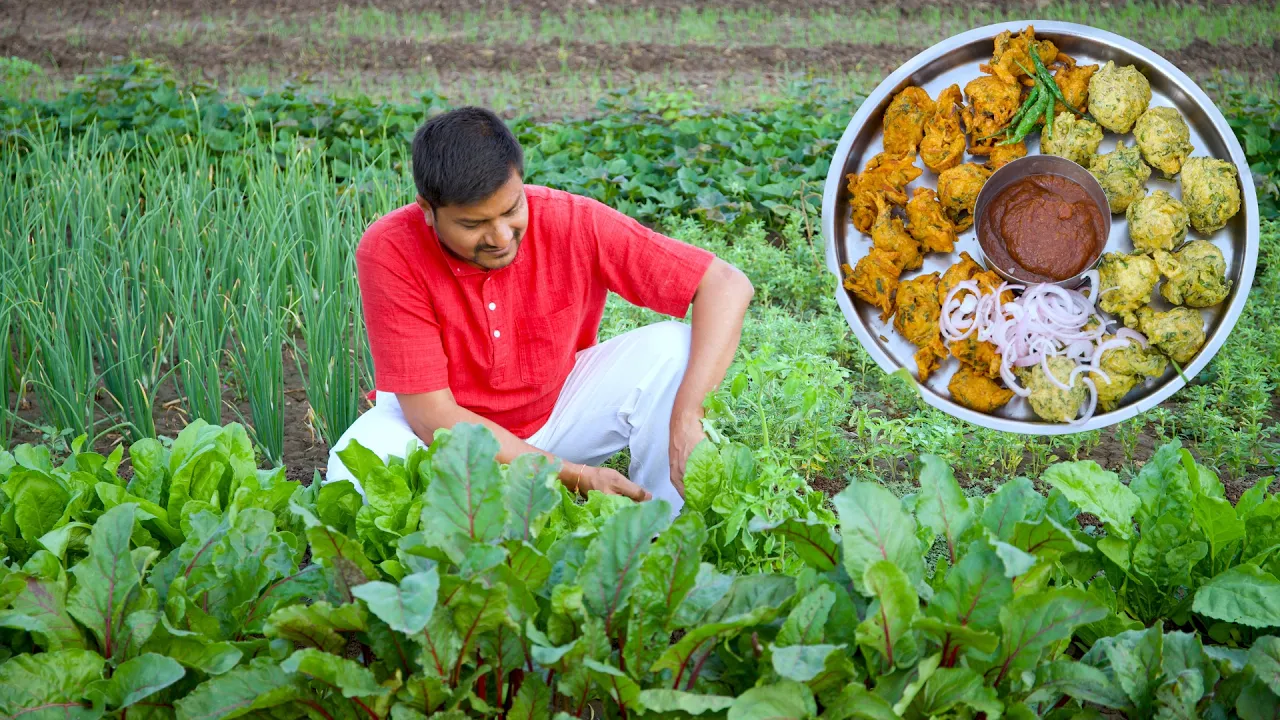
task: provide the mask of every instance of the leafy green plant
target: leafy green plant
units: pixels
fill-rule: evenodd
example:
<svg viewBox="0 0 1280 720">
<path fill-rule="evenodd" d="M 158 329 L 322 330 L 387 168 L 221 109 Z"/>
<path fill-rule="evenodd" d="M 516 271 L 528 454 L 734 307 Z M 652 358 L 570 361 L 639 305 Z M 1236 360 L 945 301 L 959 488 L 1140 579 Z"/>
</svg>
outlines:
<svg viewBox="0 0 1280 720">
<path fill-rule="evenodd" d="M 1196 627 L 1220 643 L 1244 643 L 1261 629 L 1280 627 L 1280 559 L 1275 552 L 1280 546 L 1280 496 L 1268 493 L 1271 477 L 1260 479 L 1234 506 L 1225 498 L 1223 485 L 1212 470 L 1196 461 L 1176 441 L 1162 446 L 1127 487 L 1115 475 L 1088 461 L 1055 465 L 1043 477 L 1081 510 L 1095 514 L 1107 532 L 1093 542 L 1099 553 L 1070 567 L 1073 575 L 1088 584 L 1091 594 L 1105 602 L 1113 614 L 1097 632 L 1151 625 L 1162 620 L 1181 627 Z"/>
</svg>

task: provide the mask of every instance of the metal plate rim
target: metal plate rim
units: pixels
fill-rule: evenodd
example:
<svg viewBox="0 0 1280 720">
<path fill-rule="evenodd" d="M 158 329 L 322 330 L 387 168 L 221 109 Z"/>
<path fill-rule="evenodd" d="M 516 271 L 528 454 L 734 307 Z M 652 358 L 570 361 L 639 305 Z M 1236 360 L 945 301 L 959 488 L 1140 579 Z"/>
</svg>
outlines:
<svg viewBox="0 0 1280 720">
<path fill-rule="evenodd" d="M 902 368 L 874 340 L 858 316 L 843 282 L 835 240 L 836 206 L 843 178 L 845 160 L 863 126 L 885 98 L 905 79 L 954 50 L 980 39 L 992 39 L 1003 30 L 1017 31 L 1031 24 L 1039 32 L 1076 36 L 1112 45 L 1134 56 L 1171 79 L 1201 107 L 1228 148 L 1241 185 L 1246 230 L 1245 249 L 1237 290 L 1221 321 L 1191 364 L 1183 369 L 1183 376 L 1196 377 L 1220 350 L 1241 315 L 1253 283 L 1260 242 L 1260 221 L 1255 188 L 1242 147 L 1218 107 L 1191 78 L 1156 52 L 1123 36 L 1087 25 L 1066 22 L 1029 19 L 984 25 L 952 36 L 918 53 L 879 83 L 856 110 L 834 152 L 824 188 L 821 220 L 826 249 L 827 270 L 836 277 L 835 299 L 861 346 L 887 374 Z M 1156 407 L 1186 385 L 1184 377 L 1176 375 L 1153 392 L 1111 412 L 1095 414 L 1087 423 L 1071 424 L 1015 420 L 973 411 L 937 394 L 920 388 L 918 381 L 911 377 L 925 402 L 943 412 L 983 428 L 1029 435 L 1064 435 L 1100 429 L 1124 421 Z"/>
</svg>

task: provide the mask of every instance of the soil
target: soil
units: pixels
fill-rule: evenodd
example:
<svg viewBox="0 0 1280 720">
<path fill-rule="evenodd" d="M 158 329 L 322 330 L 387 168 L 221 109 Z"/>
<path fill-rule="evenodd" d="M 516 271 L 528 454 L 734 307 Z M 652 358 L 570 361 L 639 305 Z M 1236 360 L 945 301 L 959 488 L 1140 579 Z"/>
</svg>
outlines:
<svg viewBox="0 0 1280 720">
<path fill-rule="evenodd" d="M 656 71 L 724 76 L 727 71 L 781 74 L 801 69 L 845 72 L 857 70 L 876 75 L 886 74 L 924 48 L 914 46 L 865 44 L 854 41 L 813 47 L 691 45 L 580 43 L 501 43 L 480 45 L 464 42 L 424 42 L 378 38 L 351 38 L 318 44 L 311 37 L 285 37 L 264 30 L 257 21 L 232 27 L 215 42 L 201 36 L 172 45 L 161 31 L 139 42 L 131 19 L 142 13 L 163 13 L 166 20 L 200 20 L 209 12 L 242 13 L 259 18 L 283 18 L 300 23 L 317 14 L 332 11 L 332 4 L 314 0 L 233 0 L 222 4 L 205 0 L 42 3 L 9 0 L 11 8 L 0 21 L 0 55 L 27 58 L 68 76 L 135 54 L 163 59 L 179 71 L 201 71 L 207 79 L 224 80 L 247 66 L 267 66 L 289 73 L 323 77 L 358 72 L 365 80 L 429 69 L 444 73 L 534 71 L 543 76 L 545 67 L 575 72 L 607 69 L 619 75 Z M 1155 48 L 1197 80 L 1211 78 L 1215 70 L 1233 71 L 1249 76 L 1268 77 L 1280 63 L 1280 41 L 1272 45 L 1227 52 L 1201 40 L 1177 50 Z M 499 3 L 478 3 L 473 9 L 500 8 L 529 11 L 633 7 L 672 10 L 691 7 L 688 0 L 659 0 L 641 3 L 634 0 L 515 0 Z M 805 0 L 799 3 L 776 0 L 712 0 L 699 7 L 768 8 L 781 12 L 869 9 L 883 10 L 886 5 L 869 0 Z M 908 24 L 919 9 L 958 5 L 970 9 L 1027 8 L 1030 13 L 1044 2 L 1007 0 L 998 3 L 909 0 L 895 4 Z M 357 7 L 372 4 L 387 11 L 456 12 L 459 5 L 442 0 L 395 0 L 375 3 L 350 3 Z"/>
</svg>

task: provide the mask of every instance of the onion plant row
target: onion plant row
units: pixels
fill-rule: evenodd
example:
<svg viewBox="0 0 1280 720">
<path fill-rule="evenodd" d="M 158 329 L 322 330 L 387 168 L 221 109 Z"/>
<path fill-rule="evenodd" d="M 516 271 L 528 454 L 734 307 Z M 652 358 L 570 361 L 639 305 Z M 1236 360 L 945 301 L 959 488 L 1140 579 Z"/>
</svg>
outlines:
<svg viewBox="0 0 1280 720">
<path fill-rule="evenodd" d="M 232 156 L 212 154 L 201 145 L 140 146 L 127 152 L 110 151 L 90 133 L 73 139 L 36 138 L 26 150 L 0 157 L 0 274 L 0 445 L 7 445 L 16 426 L 87 436 L 94 441 L 114 432 L 131 441 L 156 435 L 156 418 L 169 410 L 213 424 L 242 419 L 265 458 L 279 465 L 283 457 L 286 392 L 304 391 L 310 407 L 307 419 L 317 440 L 332 443 L 355 419 L 372 378 L 355 277 L 354 249 L 367 222 L 403 200 L 388 193 L 335 193 L 331 170 L 300 143 L 285 157 L 278 142 L 246 134 L 247 151 Z M 287 362 L 298 367 L 303 387 L 285 387 Z"/>
</svg>

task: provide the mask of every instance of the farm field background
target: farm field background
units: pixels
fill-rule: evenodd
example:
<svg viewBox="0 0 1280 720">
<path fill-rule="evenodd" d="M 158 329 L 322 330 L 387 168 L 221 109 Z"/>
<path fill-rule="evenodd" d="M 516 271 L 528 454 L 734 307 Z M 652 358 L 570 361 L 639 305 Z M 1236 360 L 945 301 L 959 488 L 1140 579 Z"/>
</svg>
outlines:
<svg viewBox="0 0 1280 720">
<path fill-rule="evenodd" d="M 9 148 L 24 131 L 30 153 L 6 153 L 2 267 L 9 277 L 5 430 L 15 441 L 89 434 L 100 448 L 154 434 L 172 437 L 192 418 L 245 422 L 266 459 L 306 478 L 325 463 L 327 445 L 362 408 L 371 373 L 362 342 L 350 253 L 363 228 L 377 215 L 410 200 L 403 138 L 428 113 L 461 103 L 488 103 L 511 119 L 529 150 L 529 180 L 590 194 L 684 239 L 713 248 L 744 269 L 759 288 L 738 361 L 710 408 L 717 427 L 831 494 L 853 478 L 905 481 L 909 461 L 920 452 L 939 452 L 977 487 L 1020 473 L 1036 474 L 1054 459 L 1092 457 L 1108 469 L 1133 470 L 1164 440 L 1177 438 L 1218 464 L 1233 496 L 1273 469 L 1277 456 L 1277 339 L 1265 329 L 1277 319 L 1276 225 L 1265 224 L 1258 277 L 1246 314 L 1213 365 L 1168 404 L 1110 430 L 1041 441 L 968 427 L 918 403 L 906 385 L 884 375 L 855 344 L 832 299 L 836 281 L 822 268 L 817 206 L 831 150 L 864 93 L 885 73 L 931 42 L 974 25 L 1017 17 L 1065 19 L 1111 28 L 1156 48 L 1200 81 L 1231 116 L 1253 162 L 1266 217 L 1275 217 L 1280 16 L 1275 4 L 904 3 L 657 3 L 603 2 L 555 4 L 520 2 L 456 11 L 447 3 L 395 3 L 332 9 L 321 3 L 23 4 L 0 25 L 0 55 L 8 56 L 5 111 Z M 653 318 L 612 302 L 601 339 Z M 224 203 L 223 185 L 231 178 L 251 189 L 247 203 Z M 147 205 L 124 211 L 121 199 L 139 185 L 147 191 Z M 55 127 L 73 130 L 72 154 L 51 138 Z M 127 161 L 117 150 L 122 144 L 147 146 Z"/>
</svg>

